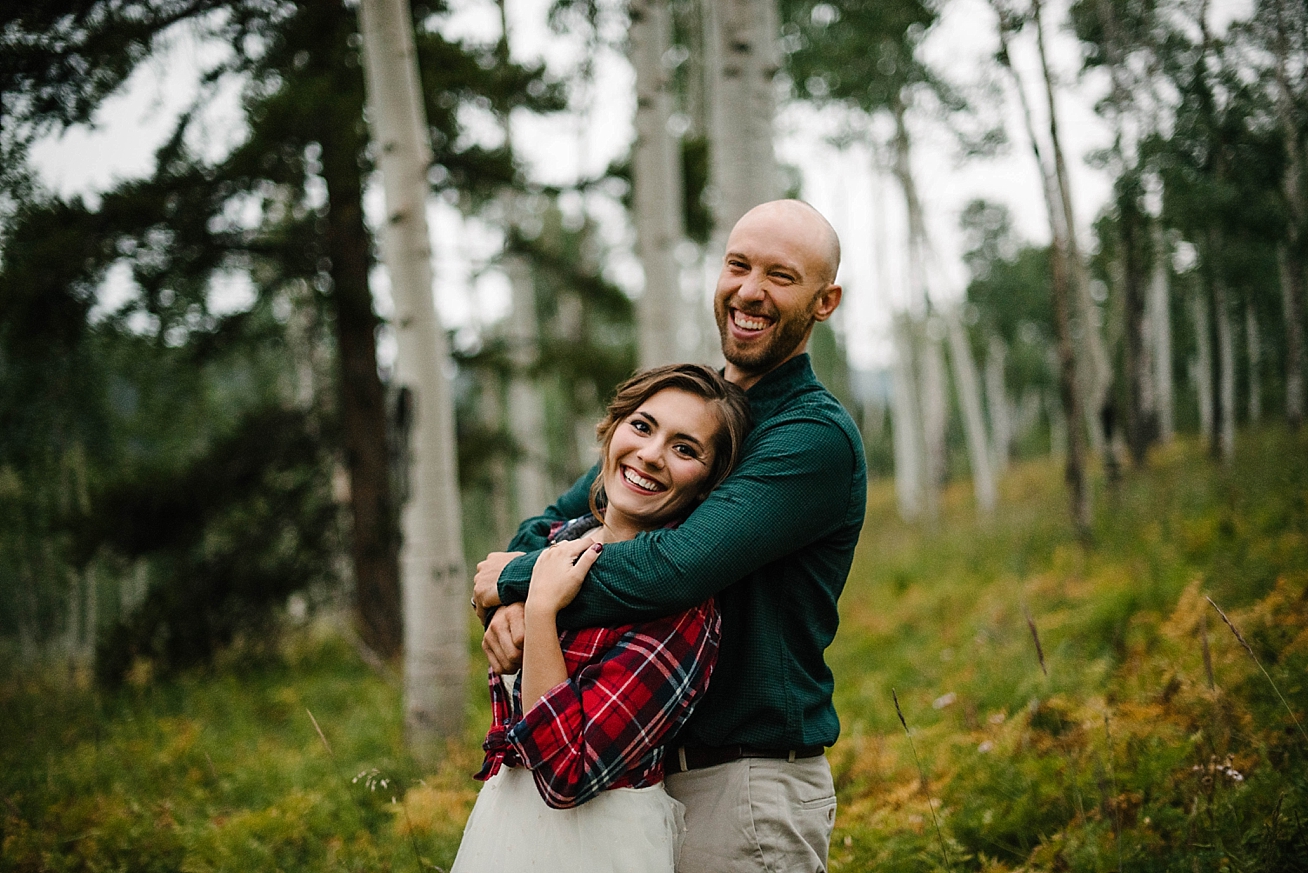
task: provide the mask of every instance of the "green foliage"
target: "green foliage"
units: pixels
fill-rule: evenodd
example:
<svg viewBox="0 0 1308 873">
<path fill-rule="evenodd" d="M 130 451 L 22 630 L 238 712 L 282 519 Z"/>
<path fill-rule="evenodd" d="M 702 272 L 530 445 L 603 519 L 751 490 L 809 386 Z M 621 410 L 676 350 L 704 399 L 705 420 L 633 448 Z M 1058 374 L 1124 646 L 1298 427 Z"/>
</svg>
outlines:
<svg viewBox="0 0 1308 873">
<path fill-rule="evenodd" d="M 1308 455 L 1303 436 L 1270 431 L 1246 434 L 1230 471 L 1208 467 L 1198 446 L 1189 443 L 1154 454 L 1151 469 L 1101 495 L 1092 551 L 1079 547 L 1062 510 L 1058 468 L 1048 461 L 1017 466 L 1003 482 L 999 514 L 987 524 L 973 521 L 966 487 L 947 490 L 941 531 L 924 532 L 897 520 L 890 484 L 873 485 L 864 535 L 842 606 L 842 627 L 830 652 L 844 732 L 830 754 L 842 804 L 832 854 L 832 869 L 941 869 L 927 802 L 934 801 L 956 870 L 1302 870 L 1308 823 L 1308 744 L 1281 702 L 1277 689 L 1304 722 L 1308 698 Z M 922 785 L 889 696 L 896 688 L 930 783 Z M 1202 595 L 1221 604 L 1269 672 L 1275 689 Z M 1046 676 L 1025 619 L 1029 613 L 1041 640 Z M 1208 685 L 1205 649 L 1216 687 Z"/>
<path fill-rule="evenodd" d="M 233 650 L 212 671 L 184 674 L 163 683 L 137 672 L 132 685 L 110 694 L 47 678 L 6 676 L 0 694 L 6 714 L 0 731 L 0 869 L 17 871 L 126 869 L 156 871 L 448 869 L 476 788 L 470 777 L 479 757 L 476 738 L 486 707 L 479 706 L 463 742 L 452 746 L 436 773 L 421 774 L 403 751 L 399 691 L 365 668 L 350 649 L 336 637 L 301 630 L 277 652 L 250 660 Z"/>
</svg>

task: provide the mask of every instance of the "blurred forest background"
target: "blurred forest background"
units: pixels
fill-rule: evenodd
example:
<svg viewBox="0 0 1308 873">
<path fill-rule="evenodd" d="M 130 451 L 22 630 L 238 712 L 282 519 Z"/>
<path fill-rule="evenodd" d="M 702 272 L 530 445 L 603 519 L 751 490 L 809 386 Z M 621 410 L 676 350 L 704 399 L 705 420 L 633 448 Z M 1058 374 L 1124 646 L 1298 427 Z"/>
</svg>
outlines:
<svg viewBox="0 0 1308 873">
<path fill-rule="evenodd" d="M 1302 425 L 1308 230 L 1308 4 L 1301 0 L 1102 0 L 974 2 L 994 54 L 972 82 L 958 83 L 922 51 L 950 5 L 942 0 L 556 0 L 548 26 L 585 47 L 566 70 L 515 53 L 509 0 L 481 3 L 500 28 L 492 41 L 449 35 L 453 3 L 237 0 L 41 0 L 0 10 L 0 864 L 11 870 L 448 868 L 469 808 L 485 711 L 467 570 L 590 465 L 594 425 L 613 386 L 639 365 L 718 356 L 707 296 L 729 227 L 756 202 L 805 195 L 803 170 L 778 159 L 773 126 L 786 111 L 837 120 L 831 146 L 862 150 L 885 185 L 872 241 L 879 264 L 886 329 L 872 339 L 820 324 L 810 345 L 816 371 L 861 424 L 873 480 L 868 520 L 831 655 L 844 734 L 830 753 L 841 801 L 833 869 L 1308 870 L 1308 445 Z M 145 174 L 84 197 L 56 194 L 31 159 L 43 140 L 82 125 L 179 36 L 220 50 Z M 543 182 L 513 146 L 540 118 L 589 116 L 602 51 L 629 58 L 637 97 L 631 150 L 600 174 Z M 488 251 L 474 271 L 499 278 L 501 314 L 447 331 L 435 321 L 426 223 L 415 263 L 395 175 L 414 197 L 458 212 Z M 925 196 L 941 138 L 959 165 L 1018 155 L 1036 177 L 1043 236 L 1024 238 L 1012 202 L 979 199 L 943 217 Z M 1092 223 L 1078 210 L 1064 97 L 1085 81 L 1100 83 L 1095 110 L 1111 140 L 1087 159 L 1113 192 Z M 206 147 L 214 103 L 239 93 L 226 151 Z M 943 222 L 963 241 L 959 264 L 938 237 Z M 877 346 L 851 367 L 850 346 Z"/>
</svg>

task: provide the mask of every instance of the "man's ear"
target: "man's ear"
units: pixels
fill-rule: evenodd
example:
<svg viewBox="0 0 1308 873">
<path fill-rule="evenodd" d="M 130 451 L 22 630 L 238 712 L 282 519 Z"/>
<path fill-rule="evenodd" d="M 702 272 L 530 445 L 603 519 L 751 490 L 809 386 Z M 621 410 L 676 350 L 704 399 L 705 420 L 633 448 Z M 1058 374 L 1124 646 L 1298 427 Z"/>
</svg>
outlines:
<svg viewBox="0 0 1308 873">
<path fill-rule="evenodd" d="M 838 306 L 842 298 L 842 288 L 838 285 L 832 284 L 819 293 L 814 311 L 814 317 L 816 321 L 825 321 L 829 319 Z"/>
</svg>

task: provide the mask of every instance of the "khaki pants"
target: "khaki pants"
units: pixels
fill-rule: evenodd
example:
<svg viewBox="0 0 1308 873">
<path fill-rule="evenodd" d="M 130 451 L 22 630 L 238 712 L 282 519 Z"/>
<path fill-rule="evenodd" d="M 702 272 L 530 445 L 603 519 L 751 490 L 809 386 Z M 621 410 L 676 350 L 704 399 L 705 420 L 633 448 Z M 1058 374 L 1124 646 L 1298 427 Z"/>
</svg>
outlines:
<svg viewBox="0 0 1308 873">
<path fill-rule="evenodd" d="M 688 772 L 665 774 L 667 793 L 685 805 L 686 835 L 676 873 L 825 873 L 830 839 L 836 812 L 836 801 L 830 769 L 824 755 L 790 762 L 783 759 L 748 758 Z"/>
</svg>

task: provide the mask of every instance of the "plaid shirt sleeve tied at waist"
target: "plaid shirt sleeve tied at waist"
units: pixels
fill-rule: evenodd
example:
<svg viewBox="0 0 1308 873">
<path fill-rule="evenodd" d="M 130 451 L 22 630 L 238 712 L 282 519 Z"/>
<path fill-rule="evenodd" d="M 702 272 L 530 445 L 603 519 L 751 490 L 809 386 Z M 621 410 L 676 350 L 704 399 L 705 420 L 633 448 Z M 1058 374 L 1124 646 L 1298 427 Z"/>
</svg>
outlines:
<svg viewBox="0 0 1308 873">
<path fill-rule="evenodd" d="M 574 808 L 609 788 L 653 786 L 663 779 L 663 744 L 686 720 L 708 684 L 720 640 L 720 619 L 715 602 L 710 600 L 687 611 L 662 619 L 625 626 L 589 628 L 561 633 L 560 642 L 570 678 L 552 689 L 524 714 L 521 709 L 520 678 L 511 695 L 499 676 L 490 672 L 492 724 L 484 743 L 485 762 L 476 779 L 487 780 L 503 766 L 524 766 L 532 771 L 539 794 L 549 807 Z"/>
</svg>

